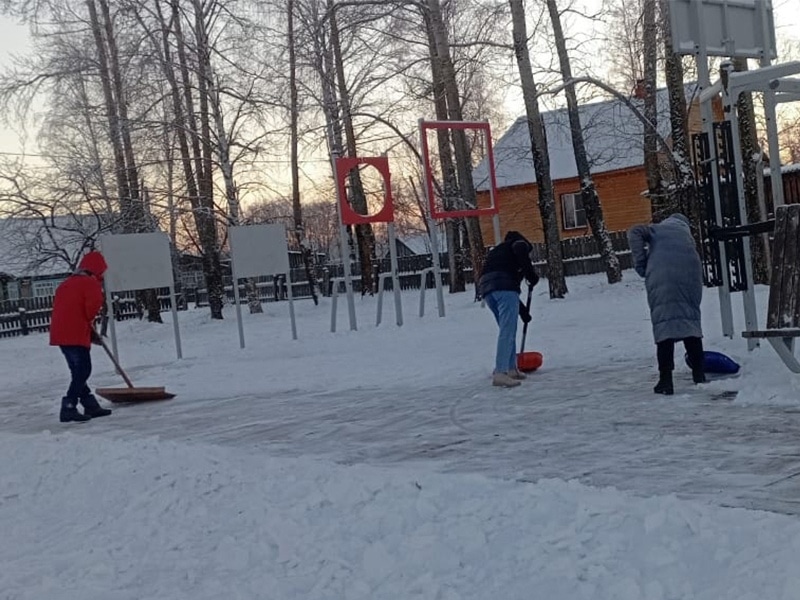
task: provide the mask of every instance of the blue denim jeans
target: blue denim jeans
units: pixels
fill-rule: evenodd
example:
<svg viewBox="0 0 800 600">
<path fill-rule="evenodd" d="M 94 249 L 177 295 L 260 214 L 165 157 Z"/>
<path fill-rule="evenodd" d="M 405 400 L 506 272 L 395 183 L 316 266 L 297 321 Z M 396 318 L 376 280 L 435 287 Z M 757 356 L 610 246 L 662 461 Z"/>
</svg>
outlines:
<svg viewBox="0 0 800 600">
<path fill-rule="evenodd" d="M 512 369 L 516 369 L 517 364 L 516 359 L 516 343 L 517 321 L 519 317 L 519 294 L 513 291 L 495 291 L 487 294 L 484 298 L 487 305 L 492 312 L 499 326 L 499 332 L 497 342 L 495 373 L 502 372 L 507 372 Z"/>
<path fill-rule="evenodd" d="M 87 382 L 91 374 L 92 368 L 90 353 L 90 349 L 83 346 L 59 346 L 66 359 L 71 375 L 71 381 L 67 393 L 65 397 L 75 403 L 80 399 L 84 399 L 91 395 L 91 391 L 87 385 Z"/>
</svg>

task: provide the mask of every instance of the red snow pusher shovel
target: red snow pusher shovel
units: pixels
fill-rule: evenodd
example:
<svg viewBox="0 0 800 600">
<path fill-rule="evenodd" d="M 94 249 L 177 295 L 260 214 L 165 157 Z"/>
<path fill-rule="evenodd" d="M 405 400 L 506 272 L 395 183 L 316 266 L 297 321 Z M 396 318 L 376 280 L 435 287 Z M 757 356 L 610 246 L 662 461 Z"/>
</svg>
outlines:
<svg viewBox="0 0 800 600">
<path fill-rule="evenodd" d="M 526 322 L 523 327 L 523 333 L 521 343 L 520 351 L 517 355 L 517 367 L 520 372 L 531 372 L 537 370 L 543 364 L 543 357 L 542 353 L 533 351 L 525 352 L 524 349 L 529 322 Z M 526 306 L 527 311 L 530 312 L 533 286 L 529 284 Z"/>
<path fill-rule="evenodd" d="M 130 379 L 121 367 L 101 336 L 96 334 L 97 338 L 118 372 L 123 378 L 128 387 L 124 388 L 96 388 L 95 393 L 100 396 L 113 403 L 123 403 L 162 400 L 172 399 L 176 395 L 166 391 L 164 387 L 134 387 Z"/>
</svg>

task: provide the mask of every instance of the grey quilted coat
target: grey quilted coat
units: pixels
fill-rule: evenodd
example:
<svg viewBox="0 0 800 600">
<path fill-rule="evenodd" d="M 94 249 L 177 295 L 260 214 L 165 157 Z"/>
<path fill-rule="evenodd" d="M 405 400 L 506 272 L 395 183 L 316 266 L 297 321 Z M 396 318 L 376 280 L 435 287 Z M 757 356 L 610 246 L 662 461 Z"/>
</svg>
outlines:
<svg viewBox="0 0 800 600">
<path fill-rule="evenodd" d="M 688 219 L 683 214 L 674 214 L 658 224 L 633 226 L 627 234 L 636 272 L 645 279 L 648 302 L 650 310 L 654 338 L 656 343 L 669 339 L 682 339 L 688 337 L 702 337 L 701 316 L 700 306 L 703 292 L 702 265 L 691 233 Z"/>
</svg>

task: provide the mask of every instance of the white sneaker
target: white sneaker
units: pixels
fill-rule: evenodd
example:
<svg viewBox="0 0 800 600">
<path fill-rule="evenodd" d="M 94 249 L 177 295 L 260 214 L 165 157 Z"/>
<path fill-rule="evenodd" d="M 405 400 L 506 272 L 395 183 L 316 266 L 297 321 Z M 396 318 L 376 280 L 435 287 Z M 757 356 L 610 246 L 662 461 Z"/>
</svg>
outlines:
<svg viewBox="0 0 800 600">
<path fill-rule="evenodd" d="M 517 369 L 513 369 L 509 370 L 508 374 L 512 379 L 519 380 L 523 380 L 527 379 L 527 375 L 521 372 Z"/>
<path fill-rule="evenodd" d="M 498 372 L 493 374 L 492 381 L 492 385 L 499 387 L 515 387 L 521 385 L 520 381 L 513 378 L 507 373 Z"/>
</svg>

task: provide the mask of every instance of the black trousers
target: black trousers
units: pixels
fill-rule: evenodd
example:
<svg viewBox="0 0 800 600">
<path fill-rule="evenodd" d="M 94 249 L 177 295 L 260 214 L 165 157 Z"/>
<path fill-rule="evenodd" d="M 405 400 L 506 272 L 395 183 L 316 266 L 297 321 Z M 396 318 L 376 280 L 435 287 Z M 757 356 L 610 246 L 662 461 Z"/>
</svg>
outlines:
<svg viewBox="0 0 800 600">
<path fill-rule="evenodd" d="M 82 346 L 60 346 L 61 350 L 67 362 L 71 375 L 71 381 L 66 396 L 70 400 L 77 404 L 77 400 L 88 398 L 91 394 L 91 389 L 86 385 L 92 370 L 90 349 Z"/>
<path fill-rule="evenodd" d="M 692 370 L 702 370 L 704 361 L 702 338 L 698 337 L 689 337 L 681 339 L 668 339 L 657 343 L 657 355 L 659 372 L 674 371 L 674 351 L 676 342 L 682 341 L 685 349 L 687 353 Z"/>
</svg>

